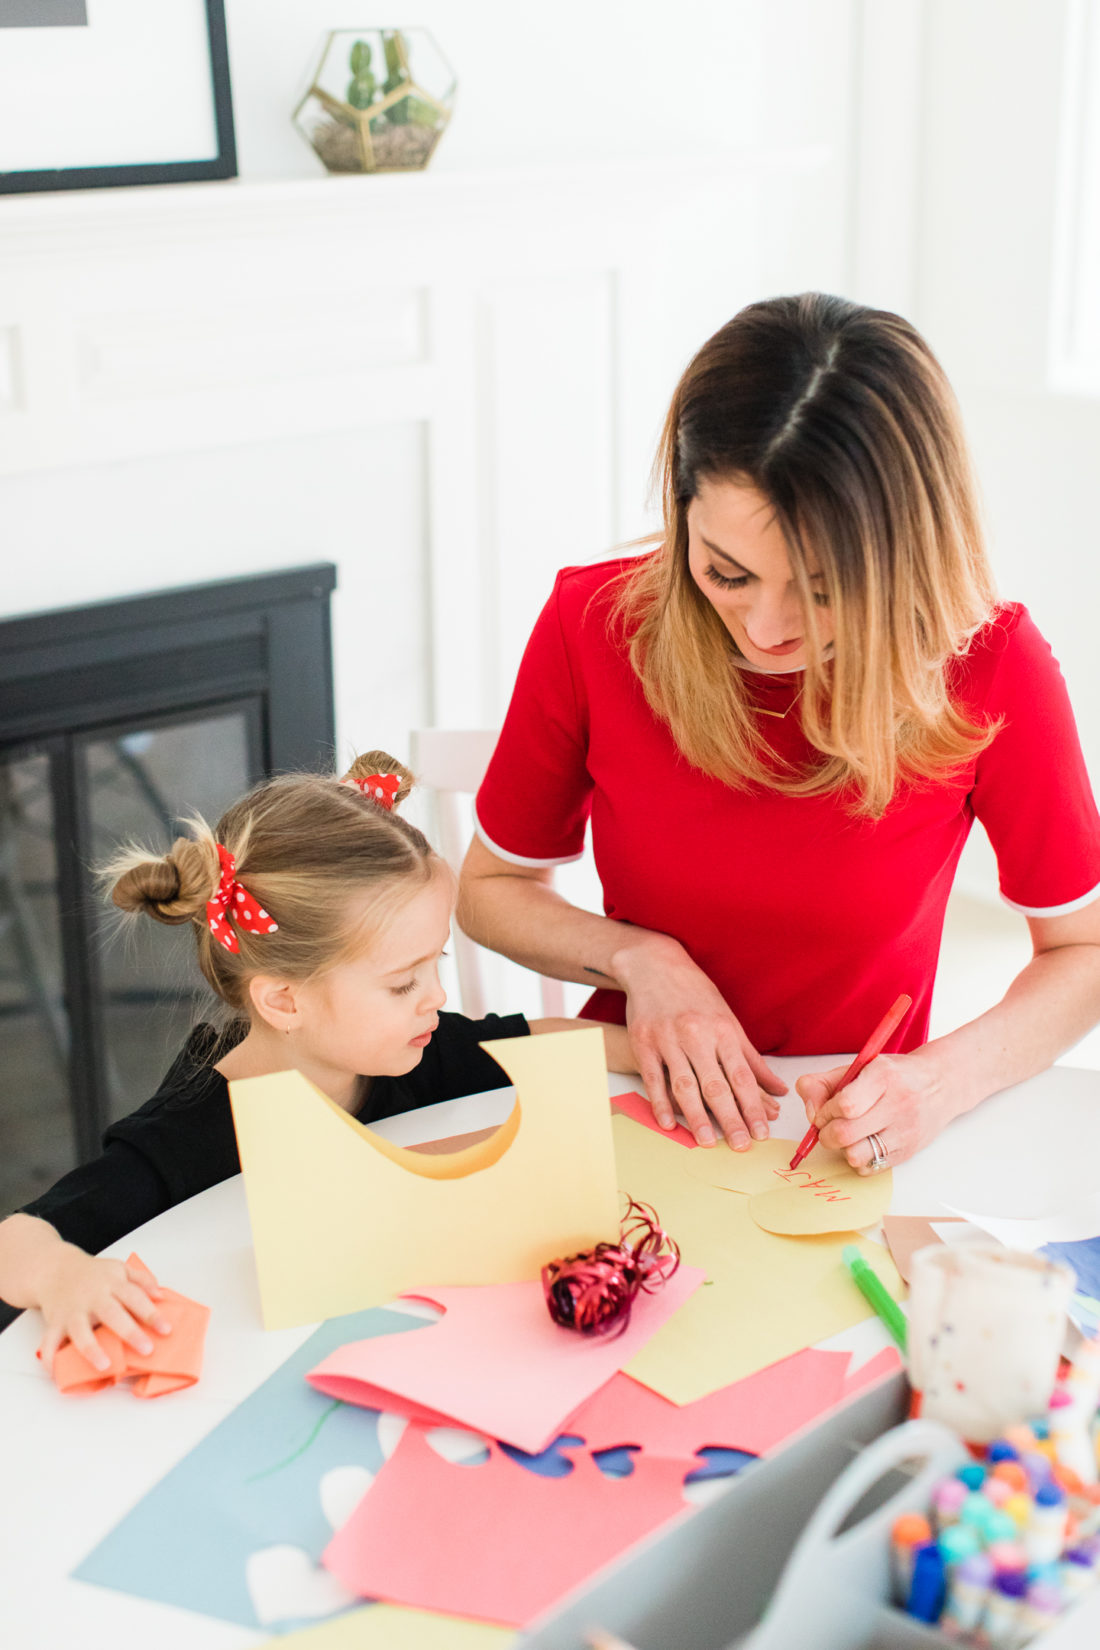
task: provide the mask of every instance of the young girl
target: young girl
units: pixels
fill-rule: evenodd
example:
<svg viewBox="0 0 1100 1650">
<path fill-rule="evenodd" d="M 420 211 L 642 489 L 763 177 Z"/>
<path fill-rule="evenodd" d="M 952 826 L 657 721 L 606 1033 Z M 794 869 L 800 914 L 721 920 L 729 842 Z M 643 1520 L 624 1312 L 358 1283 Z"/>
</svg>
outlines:
<svg viewBox="0 0 1100 1650">
<path fill-rule="evenodd" d="M 574 1022 L 491 1015 L 479 1022 L 445 1013 L 437 965 L 448 935 L 453 899 L 453 876 L 419 830 L 393 811 L 411 789 L 412 775 L 389 756 L 376 750 L 358 759 L 344 781 L 300 773 L 264 782 L 227 811 L 213 835 L 201 821 L 161 859 L 126 850 L 107 869 L 116 906 L 167 924 L 194 924 L 200 968 L 234 1017 L 224 1030 L 198 1025 L 149 1103 L 107 1129 L 101 1157 L 72 1171 L 42 1196 L 0 1224 L 0 1298 L 17 1307 L 39 1307 L 47 1325 L 40 1352 L 47 1366 L 66 1337 L 99 1369 L 107 1365 L 91 1331 L 103 1323 L 142 1354 L 151 1350 L 148 1332 L 168 1333 L 153 1291 L 144 1290 L 124 1263 L 93 1254 L 165 1210 L 240 1171 L 227 1082 L 295 1068 L 362 1123 L 508 1083 L 503 1071 L 477 1045 L 482 1040 L 565 1028 Z M 632 1070 L 629 1043 L 622 1028 L 608 1027 L 608 1058 L 614 1069 Z"/>
</svg>

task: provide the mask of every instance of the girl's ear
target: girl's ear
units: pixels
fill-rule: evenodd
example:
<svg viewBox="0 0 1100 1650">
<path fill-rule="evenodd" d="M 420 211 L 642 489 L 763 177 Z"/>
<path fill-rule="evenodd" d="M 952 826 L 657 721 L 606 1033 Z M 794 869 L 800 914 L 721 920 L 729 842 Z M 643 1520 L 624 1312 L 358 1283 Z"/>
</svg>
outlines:
<svg viewBox="0 0 1100 1650">
<path fill-rule="evenodd" d="M 261 1020 L 280 1034 L 297 1029 L 301 1023 L 301 1010 L 298 998 L 299 987 L 297 982 L 265 975 L 255 975 L 249 982 L 249 993 L 254 1011 Z"/>
</svg>

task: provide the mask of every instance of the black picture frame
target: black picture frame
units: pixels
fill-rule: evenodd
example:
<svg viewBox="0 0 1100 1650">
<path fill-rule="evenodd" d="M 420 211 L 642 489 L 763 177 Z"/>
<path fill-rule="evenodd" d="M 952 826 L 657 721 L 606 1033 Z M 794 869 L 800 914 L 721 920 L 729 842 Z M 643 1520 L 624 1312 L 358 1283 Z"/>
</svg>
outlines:
<svg viewBox="0 0 1100 1650">
<path fill-rule="evenodd" d="M 208 159 L 157 163 L 0 172 L 0 194 L 11 194 L 116 187 L 140 186 L 229 179 L 238 176 L 224 0 L 204 0 L 206 14 L 211 74 L 211 93 L 217 140 L 217 155 Z"/>
</svg>

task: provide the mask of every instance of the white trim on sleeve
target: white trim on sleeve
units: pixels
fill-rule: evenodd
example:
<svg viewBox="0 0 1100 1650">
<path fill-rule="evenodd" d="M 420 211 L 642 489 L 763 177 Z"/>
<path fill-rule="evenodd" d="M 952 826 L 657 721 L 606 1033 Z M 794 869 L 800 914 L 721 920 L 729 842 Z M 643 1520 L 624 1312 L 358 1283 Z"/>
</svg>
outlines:
<svg viewBox="0 0 1100 1650">
<path fill-rule="evenodd" d="M 1009 899 L 1002 893 L 999 898 L 1013 910 L 1030 917 L 1054 917 L 1072 913 L 1085 907 L 1100 897 L 1100 883 L 1088 892 L 1078 898 L 1058 905 L 1047 907 L 1033 907 L 1019 904 Z"/>
<path fill-rule="evenodd" d="M 532 858 L 509 851 L 499 846 L 490 838 L 478 819 L 475 807 L 473 818 L 475 832 L 487 849 L 505 861 L 521 866 L 533 868 L 550 868 L 575 862 L 583 857 L 583 850 L 573 855 L 550 858 Z"/>
</svg>

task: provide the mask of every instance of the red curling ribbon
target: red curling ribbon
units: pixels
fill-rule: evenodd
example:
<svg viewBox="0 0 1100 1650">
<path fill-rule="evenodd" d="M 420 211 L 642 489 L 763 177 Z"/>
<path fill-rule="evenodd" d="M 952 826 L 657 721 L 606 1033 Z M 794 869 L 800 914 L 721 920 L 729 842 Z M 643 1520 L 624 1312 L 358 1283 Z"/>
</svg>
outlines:
<svg viewBox="0 0 1100 1650">
<path fill-rule="evenodd" d="M 559 1325 L 587 1335 L 616 1337 L 628 1328 L 634 1300 L 640 1292 L 655 1293 L 672 1277 L 681 1262 L 679 1248 L 658 1224 L 656 1213 L 650 1206 L 630 1198 L 618 1244 L 601 1242 L 594 1250 L 551 1262 L 542 1268 L 542 1281 L 550 1317 Z"/>
</svg>

